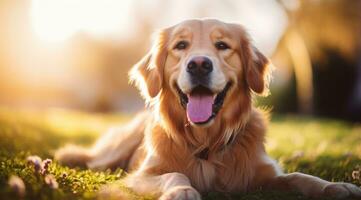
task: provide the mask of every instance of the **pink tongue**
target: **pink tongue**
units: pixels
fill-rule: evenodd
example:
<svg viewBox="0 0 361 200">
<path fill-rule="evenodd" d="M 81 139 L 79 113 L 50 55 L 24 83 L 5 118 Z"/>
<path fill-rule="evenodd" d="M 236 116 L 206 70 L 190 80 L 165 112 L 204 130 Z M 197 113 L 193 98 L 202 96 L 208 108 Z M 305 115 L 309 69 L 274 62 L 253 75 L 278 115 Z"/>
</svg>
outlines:
<svg viewBox="0 0 361 200">
<path fill-rule="evenodd" d="M 212 95 L 199 95 L 193 94 L 195 95 L 188 95 L 187 112 L 187 116 L 190 121 L 195 123 L 199 123 L 207 121 L 211 116 L 212 115 L 213 97 Z"/>
</svg>

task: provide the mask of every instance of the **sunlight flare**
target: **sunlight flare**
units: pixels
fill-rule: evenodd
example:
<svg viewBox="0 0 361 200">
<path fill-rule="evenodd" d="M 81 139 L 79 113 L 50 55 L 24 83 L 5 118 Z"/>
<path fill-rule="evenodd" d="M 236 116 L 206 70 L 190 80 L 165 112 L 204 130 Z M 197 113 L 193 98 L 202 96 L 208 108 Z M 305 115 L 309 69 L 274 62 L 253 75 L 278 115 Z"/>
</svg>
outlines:
<svg viewBox="0 0 361 200">
<path fill-rule="evenodd" d="M 82 31 L 88 33 L 100 36 L 120 31 L 127 26 L 127 19 L 129 15 L 131 4 L 131 0 L 124 0 L 120 1 L 114 0 L 33 0 L 31 7 L 31 19 L 33 30 L 40 39 L 49 42 L 60 42 L 65 40 L 77 33 Z"/>
</svg>

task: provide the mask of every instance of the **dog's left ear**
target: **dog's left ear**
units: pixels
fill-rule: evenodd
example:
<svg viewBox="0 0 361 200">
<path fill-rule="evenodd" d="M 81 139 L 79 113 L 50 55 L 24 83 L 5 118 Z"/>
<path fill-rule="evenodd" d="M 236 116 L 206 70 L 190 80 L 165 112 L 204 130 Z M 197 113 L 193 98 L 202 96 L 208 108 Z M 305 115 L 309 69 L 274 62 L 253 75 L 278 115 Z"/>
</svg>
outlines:
<svg viewBox="0 0 361 200">
<path fill-rule="evenodd" d="M 248 58 L 245 59 L 246 63 L 245 62 L 246 66 L 245 76 L 248 86 L 256 93 L 260 95 L 265 95 L 265 96 L 269 94 L 269 85 L 271 73 L 272 64 L 270 63 L 269 59 L 264 56 L 260 51 L 251 44 L 249 44 L 248 49 L 249 53 L 248 54 Z"/>
<path fill-rule="evenodd" d="M 143 97 L 148 101 L 157 96 L 160 92 L 162 88 L 164 66 L 166 61 L 167 53 L 167 49 L 166 45 L 167 41 L 167 30 L 162 30 L 157 34 L 156 39 L 150 51 L 137 63 L 133 66 L 129 73 L 130 81 L 135 84 L 140 91 Z"/>
<path fill-rule="evenodd" d="M 271 76 L 272 66 L 268 58 L 267 58 L 256 48 L 252 45 L 251 40 L 246 32 L 240 25 L 236 25 L 236 28 L 239 32 L 240 43 L 239 54 L 241 58 L 241 62 L 243 66 L 244 73 L 243 74 L 243 78 L 248 88 L 259 95 L 267 96 L 269 93 L 269 84 Z"/>
</svg>

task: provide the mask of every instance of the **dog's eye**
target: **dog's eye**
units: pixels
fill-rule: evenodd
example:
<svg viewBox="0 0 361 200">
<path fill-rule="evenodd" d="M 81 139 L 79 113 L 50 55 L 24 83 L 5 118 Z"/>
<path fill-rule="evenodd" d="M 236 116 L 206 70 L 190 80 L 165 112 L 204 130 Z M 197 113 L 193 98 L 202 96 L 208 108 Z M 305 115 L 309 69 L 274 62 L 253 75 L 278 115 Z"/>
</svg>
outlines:
<svg viewBox="0 0 361 200">
<path fill-rule="evenodd" d="M 183 50 L 187 48 L 189 44 L 187 41 L 180 41 L 175 45 L 174 49 L 181 50 Z"/>
<path fill-rule="evenodd" d="M 226 43 L 222 41 L 219 41 L 215 43 L 215 47 L 219 50 L 225 50 L 230 48 L 229 45 L 226 44 Z"/>
</svg>

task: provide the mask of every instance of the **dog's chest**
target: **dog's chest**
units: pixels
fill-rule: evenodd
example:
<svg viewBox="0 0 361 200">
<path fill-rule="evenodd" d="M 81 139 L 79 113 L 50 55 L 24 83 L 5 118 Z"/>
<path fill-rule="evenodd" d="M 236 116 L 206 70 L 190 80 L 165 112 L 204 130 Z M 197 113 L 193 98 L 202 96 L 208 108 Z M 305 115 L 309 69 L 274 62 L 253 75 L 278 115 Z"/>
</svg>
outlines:
<svg viewBox="0 0 361 200">
<path fill-rule="evenodd" d="M 186 171 L 186 175 L 191 179 L 192 185 L 200 191 L 236 191 L 245 191 L 249 184 L 250 180 L 253 176 L 253 171 L 250 164 L 252 160 L 249 160 L 244 157 L 243 158 L 233 152 L 221 152 L 216 153 L 209 153 L 207 156 L 203 155 L 205 157 L 194 156 L 189 163 Z"/>
<path fill-rule="evenodd" d="M 189 177 L 190 178 L 192 183 L 195 187 L 201 191 L 206 191 L 211 189 L 213 185 L 217 178 L 217 174 L 216 167 L 213 163 L 207 160 L 195 158 L 194 160 L 188 169 Z"/>
</svg>

